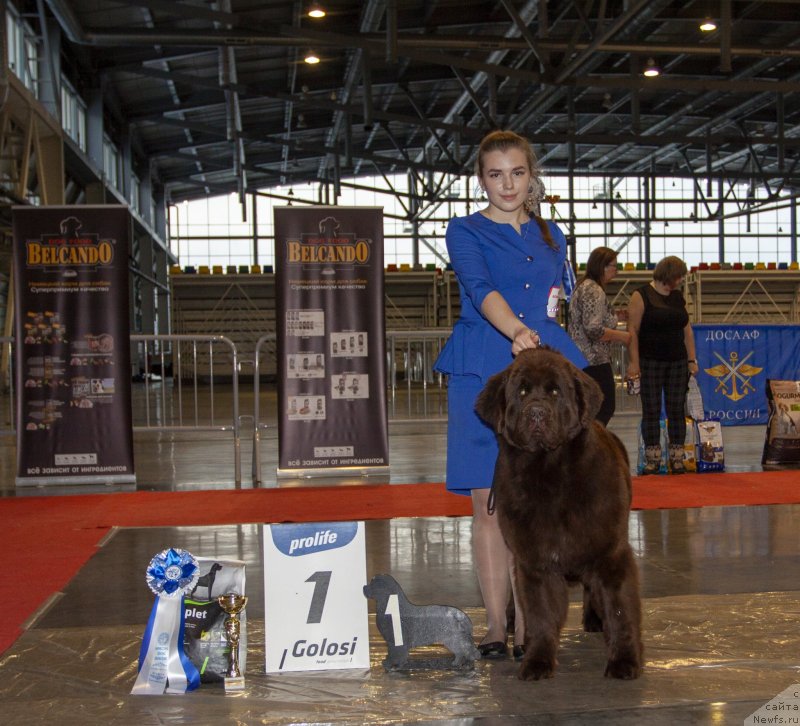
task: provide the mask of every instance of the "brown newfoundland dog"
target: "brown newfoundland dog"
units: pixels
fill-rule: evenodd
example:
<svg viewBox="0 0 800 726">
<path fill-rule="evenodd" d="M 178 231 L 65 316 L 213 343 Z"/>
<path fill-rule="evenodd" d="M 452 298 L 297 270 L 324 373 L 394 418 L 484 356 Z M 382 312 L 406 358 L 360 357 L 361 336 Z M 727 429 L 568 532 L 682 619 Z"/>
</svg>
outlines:
<svg viewBox="0 0 800 726">
<path fill-rule="evenodd" d="M 586 631 L 603 631 L 608 655 L 605 675 L 629 680 L 638 677 L 642 668 L 641 617 L 637 569 L 627 535 L 631 495 L 631 481 L 627 454 L 621 441 L 594 419 L 603 398 L 598 384 L 554 350 L 545 347 L 520 353 L 509 367 L 489 380 L 477 401 L 476 410 L 498 433 L 499 451 L 493 483 L 495 505 L 501 529 L 516 562 L 516 584 L 525 619 L 525 649 L 519 677 L 527 681 L 554 676 L 559 638 L 568 610 L 568 584 L 584 584 L 583 626 Z"/>
</svg>

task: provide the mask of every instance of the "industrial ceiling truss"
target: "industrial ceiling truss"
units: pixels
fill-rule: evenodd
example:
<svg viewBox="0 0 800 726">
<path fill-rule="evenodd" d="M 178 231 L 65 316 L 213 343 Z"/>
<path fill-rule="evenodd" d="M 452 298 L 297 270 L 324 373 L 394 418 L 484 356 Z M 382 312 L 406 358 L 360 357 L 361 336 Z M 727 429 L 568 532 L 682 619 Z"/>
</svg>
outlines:
<svg viewBox="0 0 800 726">
<path fill-rule="evenodd" d="M 584 174 L 607 178 L 673 176 L 694 177 L 703 215 L 712 214 L 722 195 L 732 195 L 730 179 L 747 181 L 760 203 L 792 196 L 800 181 L 800 1 L 699 0 L 502 0 L 470 2 L 455 0 L 330 0 L 325 18 L 309 19 L 307 2 L 265 0 L 32 0 L 21 5 L 36 24 L 57 22 L 63 32 L 62 56 L 69 56 L 70 81 L 80 93 L 100 90 L 105 98 L 110 130 L 130 135 L 172 203 L 219 192 L 244 194 L 271 186 L 321 182 L 320 201 L 335 203 L 343 178 L 378 177 L 388 183 L 394 174 L 406 175 L 414 194 L 405 198 L 410 220 L 423 218 L 472 167 L 477 142 L 492 127 L 514 128 L 531 139 L 547 173 Z M 717 29 L 705 33 L 698 28 L 704 18 L 713 18 Z M 312 66 L 303 60 L 311 48 L 320 60 Z M 652 64 L 660 71 L 654 78 L 643 75 Z"/>
</svg>

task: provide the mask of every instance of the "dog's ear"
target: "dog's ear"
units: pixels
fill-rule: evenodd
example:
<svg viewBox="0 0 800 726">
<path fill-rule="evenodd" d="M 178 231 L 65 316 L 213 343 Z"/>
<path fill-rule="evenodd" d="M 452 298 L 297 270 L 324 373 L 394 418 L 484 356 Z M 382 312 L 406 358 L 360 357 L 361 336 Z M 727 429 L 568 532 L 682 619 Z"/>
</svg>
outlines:
<svg viewBox="0 0 800 726">
<path fill-rule="evenodd" d="M 505 390 L 508 373 L 506 370 L 492 376 L 488 381 L 476 400 L 475 411 L 498 433 L 502 433 L 504 427 L 506 403 Z"/>
<path fill-rule="evenodd" d="M 596 416 L 599 411 L 603 401 L 603 395 L 602 390 L 596 381 L 583 371 L 578 369 L 575 376 L 576 388 L 576 395 L 581 428 L 588 428 Z"/>
</svg>

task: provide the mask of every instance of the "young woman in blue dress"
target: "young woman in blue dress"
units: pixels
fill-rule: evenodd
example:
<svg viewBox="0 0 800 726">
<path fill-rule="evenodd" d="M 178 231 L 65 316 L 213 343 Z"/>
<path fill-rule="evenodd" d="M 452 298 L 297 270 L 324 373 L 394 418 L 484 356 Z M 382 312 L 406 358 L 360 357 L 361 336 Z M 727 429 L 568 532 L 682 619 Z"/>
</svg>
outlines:
<svg viewBox="0 0 800 726">
<path fill-rule="evenodd" d="M 505 368 L 520 351 L 545 344 L 558 350 L 581 369 L 588 363 L 556 319 L 559 293 L 566 256 L 566 240 L 558 227 L 533 214 L 544 194 L 535 157 L 528 140 L 511 131 L 492 131 L 480 143 L 475 166 L 477 181 L 489 201 L 481 211 L 451 220 L 446 231 L 447 250 L 459 285 L 461 311 L 450 337 L 433 368 L 448 376 L 447 489 L 473 498 L 473 556 L 487 617 L 487 632 L 478 647 L 484 658 L 506 658 L 506 610 L 513 579 L 513 563 L 494 514 L 486 510 L 497 454 L 495 431 L 476 414 L 473 403 L 489 377 Z M 521 659 L 524 646 L 524 626 L 518 601 L 514 626 L 514 656 Z"/>
</svg>

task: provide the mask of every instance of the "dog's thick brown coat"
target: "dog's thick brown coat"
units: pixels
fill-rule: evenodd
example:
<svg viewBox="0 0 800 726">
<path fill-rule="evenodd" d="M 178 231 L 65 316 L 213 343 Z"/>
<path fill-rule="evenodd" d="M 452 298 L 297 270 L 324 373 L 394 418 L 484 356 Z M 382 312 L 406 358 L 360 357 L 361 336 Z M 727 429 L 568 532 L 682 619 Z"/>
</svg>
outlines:
<svg viewBox="0 0 800 726">
<path fill-rule="evenodd" d="M 498 432 L 499 452 L 493 483 L 499 525 L 515 560 L 517 587 L 525 618 L 525 653 L 519 675 L 527 681 L 554 676 L 559 636 L 567 615 L 569 583 L 584 584 L 584 629 L 603 632 L 607 647 L 606 675 L 626 679 L 638 678 L 642 667 L 641 616 L 637 568 L 627 534 L 631 495 L 631 480 L 627 453 L 618 438 L 594 420 L 603 396 L 598 385 L 556 351 L 542 349 L 523 351 L 508 368 L 491 378 L 478 398 L 476 410 Z"/>
</svg>

